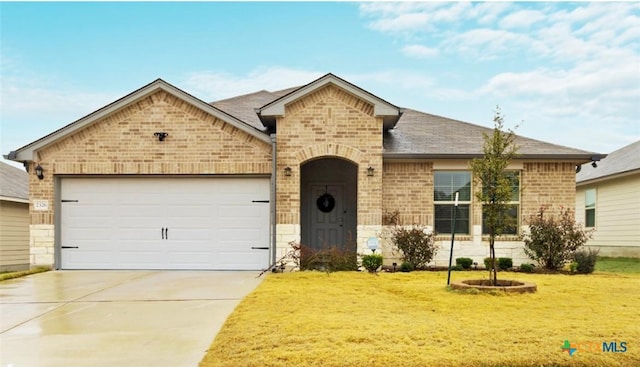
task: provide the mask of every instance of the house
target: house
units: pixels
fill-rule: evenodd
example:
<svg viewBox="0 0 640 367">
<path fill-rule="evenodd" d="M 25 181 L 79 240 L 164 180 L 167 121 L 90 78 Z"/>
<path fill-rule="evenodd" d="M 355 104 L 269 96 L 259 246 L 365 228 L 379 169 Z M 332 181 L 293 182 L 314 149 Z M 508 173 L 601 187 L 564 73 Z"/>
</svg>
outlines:
<svg viewBox="0 0 640 367">
<path fill-rule="evenodd" d="M 31 197 L 31 239 L 34 262 L 64 269 L 263 269 L 287 252 L 292 240 L 317 249 L 335 244 L 363 254 L 369 238 L 381 236 L 384 213 L 398 210 L 401 222 L 435 228 L 442 249 L 435 263 L 447 261 L 454 192 L 460 192 L 456 238 L 455 256 L 469 256 L 480 262 L 489 252 L 482 230 L 482 207 L 473 196 L 468 160 L 482 156 L 483 134 L 492 129 L 399 107 L 330 73 L 303 86 L 274 92 L 261 91 L 208 104 L 160 79 L 46 136 L 8 154 L 8 158 L 29 165 Z M 519 175 L 518 194 L 512 205 L 521 225 L 544 204 L 575 206 L 575 166 L 601 158 L 598 154 L 519 137 L 521 157 L 509 167 Z M 517 232 L 500 238 L 497 255 L 514 257 L 514 263 L 525 259 Z"/>
<path fill-rule="evenodd" d="M 600 249 L 600 255 L 607 256 L 627 256 L 640 257 L 640 141 L 635 142 L 611 153 L 605 158 L 592 164 L 583 164 L 576 176 L 576 219 L 588 229 L 593 229 L 593 236 L 586 245 Z"/>
<path fill-rule="evenodd" d="M 28 174 L 23 170 L 12 166 L 4 162 L 0 162 L 0 272 L 26 270 L 30 269 L 29 224 Z"/>
</svg>

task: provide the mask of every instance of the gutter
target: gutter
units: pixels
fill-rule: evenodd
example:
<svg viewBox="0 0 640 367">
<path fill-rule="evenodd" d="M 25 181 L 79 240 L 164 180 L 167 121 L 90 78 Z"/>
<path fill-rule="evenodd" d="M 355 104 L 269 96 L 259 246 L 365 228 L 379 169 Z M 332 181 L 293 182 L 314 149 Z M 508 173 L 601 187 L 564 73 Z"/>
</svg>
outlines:
<svg viewBox="0 0 640 367">
<path fill-rule="evenodd" d="M 598 161 L 606 156 L 606 154 L 555 154 L 525 154 L 516 156 L 515 160 L 561 160 L 565 161 L 569 160 L 578 161 L 585 163 L 596 161 Z M 465 159 L 482 158 L 484 154 L 434 154 L 392 153 L 383 153 L 383 159 L 388 160 L 424 159 L 429 159 L 433 160 L 438 159 Z"/>
</svg>

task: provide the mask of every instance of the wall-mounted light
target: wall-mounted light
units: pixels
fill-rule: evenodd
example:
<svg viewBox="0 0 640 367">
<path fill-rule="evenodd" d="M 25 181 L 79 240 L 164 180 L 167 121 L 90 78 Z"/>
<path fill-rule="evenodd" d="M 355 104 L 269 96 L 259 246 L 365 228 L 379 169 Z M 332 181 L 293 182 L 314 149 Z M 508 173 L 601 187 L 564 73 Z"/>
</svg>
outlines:
<svg viewBox="0 0 640 367">
<path fill-rule="evenodd" d="M 44 178 L 43 169 L 39 164 L 38 164 L 35 169 L 35 173 L 38 178 L 38 179 L 42 180 Z"/>
<path fill-rule="evenodd" d="M 166 132 L 155 132 L 154 135 L 156 137 L 160 140 L 158 141 L 164 141 L 164 140 L 168 135 L 168 133 Z"/>
<path fill-rule="evenodd" d="M 284 172 L 285 176 L 291 176 L 292 172 L 292 169 L 288 166 L 284 168 Z"/>
<path fill-rule="evenodd" d="M 597 164 L 596 161 L 592 161 L 591 165 L 593 168 L 597 168 Z"/>
<path fill-rule="evenodd" d="M 367 176 L 373 176 L 374 174 L 374 168 L 370 166 L 367 169 Z"/>
</svg>

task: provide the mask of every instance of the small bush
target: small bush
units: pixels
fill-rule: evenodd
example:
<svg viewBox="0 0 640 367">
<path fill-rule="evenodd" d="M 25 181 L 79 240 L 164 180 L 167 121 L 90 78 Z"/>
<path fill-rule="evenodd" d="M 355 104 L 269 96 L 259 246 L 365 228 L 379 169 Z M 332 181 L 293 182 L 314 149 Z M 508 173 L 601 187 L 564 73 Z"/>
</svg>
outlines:
<svg viewBox="0 0 640 367">
<path fill-rule="evenodd" d="M 520 269 L 522 272 L 529 273 L 533 273 L 534 271 L 534 266 L 530 264 L 529 264 L 524 263 L 520 265 Z"/>
<path fill-rule="evenodd" d="M 576 268 L 575 271 L 580 274 L 589 274 L 594 272 L 596 263 L 599 250 L 587 249 L 589 250 L 580 250 L 574 253 L 573 259 L 576 264 Z"/>
<path fill-rule="evenodd" d="M 400 252 L 402 260 L 411 264 L 412 269 L 416 269 L 425 268 L 435 255 L 437 250 L 435 243 L 435 232 L 426 233 L 422 228 L 416 226 L 407 228 L 398 226 L 393 229 L 391 233 L 391 240 Z"/>
<path fill-rule="evenodd" d="M 502 257 L 497 259 L 498 268 L 501 270 L 505 270 L 509 269 L 513 267 L 513 263 L 511 258 L 504 258 Z"/>
<path fill-rule="evenodd" d="M 414 270 L 413 265 L 409 262 L 405 262 L 407 261 L 403 262 L 402 262 L 400 266 L 400 271 L 403 272 L 410 272 Z"/>
<path fill-rule="evenodd" d="M 491 264 L 491 258 L 489 257 L 485 257 L 483 261 L 486 269 L 490 269 L 492 267 Z M 497 258 L 496 260 L 496 265 L 497 263 Z"/>
<path fill-rule="evenodd" d="M 377 269 L 381 267 L 383 263 L 383 256 L 378 254 L 369 254 L 371 255 L 366 255 L 362 256 L 362 266 L 370 272 L 374 273 L 378 270 Z"/>
<path fill-rule="evenodd" d="M 461 271 L 465 269 L 460 265 L 455 265 L 451 267 L 451 270 L 454 271 Z"/>
<path fill-rule="evenodd" d="M 456 265 L 458 265 L 464 269 L 469 269 L 473 263 L 473 261 L 471 258 L 467 258 L 461 257 L 463 258 L 456 258 Z"/>
<path fill-rule="evenodd" d="M 300 246 L 300 266 L 301 270 L 321 270 L 329 272 L 342 271 L 353 271 L 357 270 L 357 256 L 356 252 L 348 248 L 344 248 L 336 246 L 332 246 L 326 249 L 316 250 L 306 246 Z"/>
<path fill-rule="evenodd" d="M 542 266 L 550 270 L 560 270 L 568 261 L 572 259 L 575 252 L 584 245 L 591 236 L 592 232 L 584 230 L 581 226 L 577 225 L 575 221 L 573 212 L 568 209 L 561 208 L 559 220 L 552 216 L 545 216 L 545 208 L 540 208 L 538 214 L 531 216 L 528 222 L 530 229 L 523 239 L 525 244 L 524 249 L 525 254 Z"/>
</svg>

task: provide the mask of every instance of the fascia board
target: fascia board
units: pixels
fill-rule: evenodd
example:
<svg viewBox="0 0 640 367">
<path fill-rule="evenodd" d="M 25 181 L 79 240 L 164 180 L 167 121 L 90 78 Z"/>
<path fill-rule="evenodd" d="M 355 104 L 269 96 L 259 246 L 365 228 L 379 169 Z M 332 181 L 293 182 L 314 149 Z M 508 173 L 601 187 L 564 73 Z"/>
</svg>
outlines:
<svg viewBox="0 0 640 367">
<path fill-rule="evenodd" d="M 269 136 L 244 123 L 236 118 L 221 111 L 201 100 L 160 79 L 157 80 L 122 98 L 68 125 L 49 134 L 44 137 L 16 150 L 12 159 L 15 161 L 33 161 L 37 160 L 36 153 L 39 150 L 104 118 L 160 90 L 167 92 L 175 97 L 183 100 L 249 134 L 267 143 L 271 143 Z"/>
<path fill-rule="evenodd" d="M 398 108 L 368 93 L 329 75 L 323 79 L 300 88 L 296 91 L 277 100 L 272 103 L 265 106 L 259 110 L 261 116 L 284 116 L 286 105 L 308 94 L 329 84 L 333 84 L 340 88 L 357 97 L 370 103 L 374 106 L 374 116 L 397 116 L 401 113 Z"/>
</svg>

